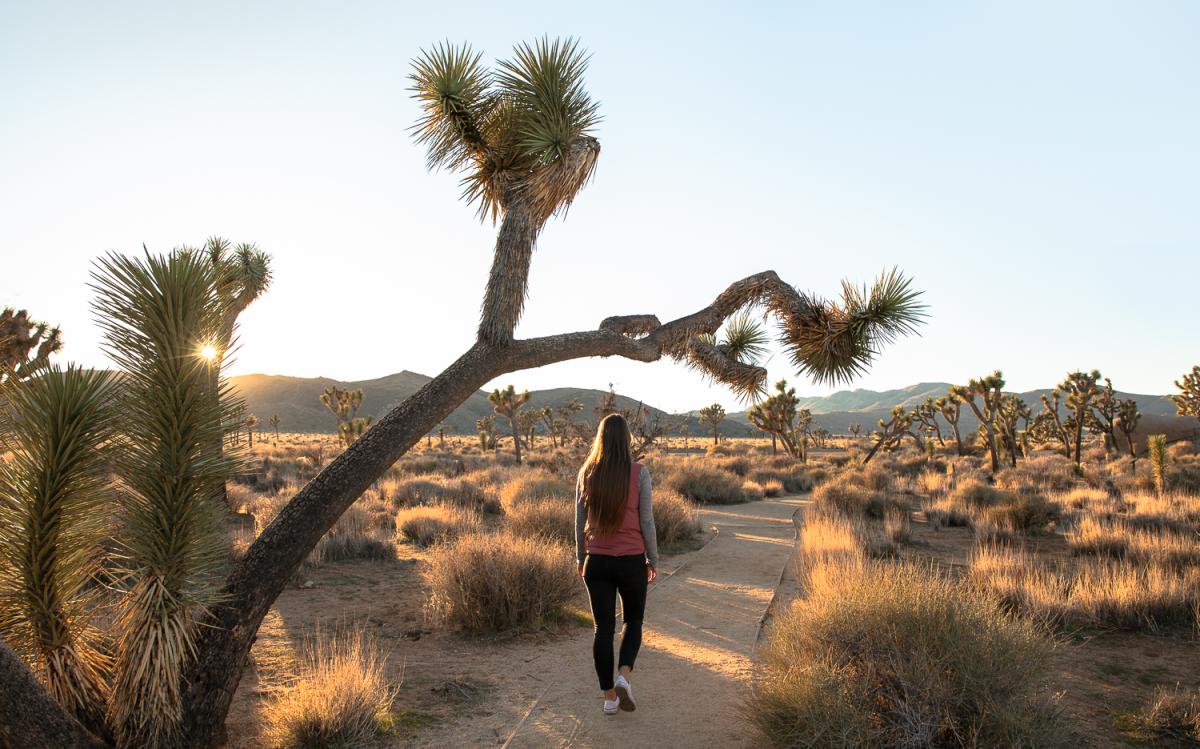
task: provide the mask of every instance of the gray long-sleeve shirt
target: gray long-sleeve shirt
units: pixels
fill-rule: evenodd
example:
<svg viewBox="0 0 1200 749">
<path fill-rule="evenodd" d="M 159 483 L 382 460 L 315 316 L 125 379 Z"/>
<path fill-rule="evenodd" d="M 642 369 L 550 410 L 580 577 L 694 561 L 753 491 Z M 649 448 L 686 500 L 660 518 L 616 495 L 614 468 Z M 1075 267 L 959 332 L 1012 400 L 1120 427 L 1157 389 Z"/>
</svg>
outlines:
<svg viewBox="0 0 1200 749">
<path fill-rule="evenodd" d="M 657 538 L 652 505 L 650 471 L 643 464 L 640 468 L 639 483 L 639 521 L 645 547 L 645 553 L 649 566 L 658 568 Z M 583 565 L 585 554 L 585 530 L 587 513 L 582 494 L 582 475 L 577 482 L 576 494 L 575 535 L 577 563 Z"/>
</svg>

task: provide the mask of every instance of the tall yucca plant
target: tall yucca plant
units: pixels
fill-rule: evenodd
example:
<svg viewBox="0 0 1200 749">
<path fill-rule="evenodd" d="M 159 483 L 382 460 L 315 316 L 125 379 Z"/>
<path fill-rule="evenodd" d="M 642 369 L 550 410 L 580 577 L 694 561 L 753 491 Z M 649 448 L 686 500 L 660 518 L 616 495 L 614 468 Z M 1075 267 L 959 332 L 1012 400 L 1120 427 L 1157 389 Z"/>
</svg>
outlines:
<svg viewBox="0 0 1200 749">
<path fill-rule="evenodd" d="M 167 255 L 134 259 L 113 254 L 100 259 L 94 272 L 95 311 L 103 332 L 105 350 L 122 370 L 121 427 L 126 438 L 115 462 L 122 481 L 123 594 L 115 627 L 117 644 L 115 674 L 108 718 L 123 746 L 155 745 L 171 738 L 180 721 L 180 685 L 184 668 L 194 658 L 198 621 L 218 600 L 221 572 L 228 557 L 222 530 L 221 486 L 236 468 L 237 456 L 214 453 L 210 448 L 233 424 L 235 404 L 227 383 L 221 381 L 213 397 L 210 368 L 216 365 L 202 353 L 218 340 L 228 311 L 211 265 L 197 252 L 177 251 Z"/>
<path fill-rule="evenodd" d="M 12 453 L 11 459 L 0 461 L 0 635 L 23 657 L 52 696 L 92 731 L 102 734 L 109 658 L 105 655 L 100 633 L 91 623 L 99 587 L 91 583 L 100 563 L 111 491 L 104 451 L 114 434 L 113 379 L 107 373 L 55 366 L 43 370 L 24 382 L 12 382 L 0 390 L 0 447 Z"/>
</svg>

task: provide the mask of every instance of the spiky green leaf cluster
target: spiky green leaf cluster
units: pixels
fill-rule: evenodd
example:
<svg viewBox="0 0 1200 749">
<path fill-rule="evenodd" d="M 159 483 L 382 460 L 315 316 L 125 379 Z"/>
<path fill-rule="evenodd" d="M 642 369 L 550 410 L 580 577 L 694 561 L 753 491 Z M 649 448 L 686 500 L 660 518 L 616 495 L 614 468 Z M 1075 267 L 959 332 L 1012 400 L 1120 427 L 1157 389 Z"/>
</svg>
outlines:
<svg viewBox="0 0 1200 749">
<path fill-rule="evenodd" d="M 428 167 L 463 171 L 463 195 L 469 204 L 477 204 L 480 217 L 496 219 L 518 193 L 528 200 L 537 223 L 568 204 L 591 176 L 599 146 L 590 135 L 599 120 L 598 106 L 583 86 L 588 57 L 575 39 L 542 39 L 516 46 L 512 58 L 498 62 L 496 72 L 481 65 L 481 55 L 468 45 L 456 46 L 446 41 L 426 50 L 413 62 L 411 91 L 422 107 L 422 116 L 412 129 L 417 142 L 426 146 Z"/>
<path fill-rule="evenodd" d="M 913 334 L 926 316 L 926 306 L 918 300 L 921 292 L 913 288 L 910 281 L 897 268 L 882 273 L 871 286 L 857 286 L 843 281 L 841 301 L 836 303 L 800 291 L 801 309 L 782 311 L 788 319 L 782 331 L 781 342 L 799 373 L 820 383 L 835 384 L 846 382 L 863 373 L 883 347 L 903 335 Z"/>
<path fill-rule="evenodd" d="M 7 384 L 0 392 L 0 452 L 11 452 L 9 459 L 0 459 L 0 636 L 26 660 L 53 697 L 91 729 L 101 725 L 107 691 L 105 679 L 110 664 L 98 631 L 91 624 L 97 593 L 101 590 L 94 578 L 100 563 L 112 500 L 105 450 L 115 435 L 114 380 L 108 373 L 77 368 L 48 367 L 24 382 Z"/>
<path fill-rule="evenodd" d="M 227 384 L 200 353 L 203 346 L 218 339 L 230 311 L 212 265 L 199 253 L 180 251 L 137 259 L 111 254 L 99 260 L 93 273 L 94 309 L 104 336 L 104 349 L 121 371 L 122 444 L 114 462 L 121 479 L 123 594 L 116 624 L 118 647 L 110 721 L 124 744 L 159 742 L 174 733 L 179 718 L 180 674 L 194 654 L 196 626 L 209 607 L 218 601 L 219 579 L 228 555 L 222 524 L 225 509 L 220 499 L 222 486 L 238 467 L 237 456 L 214 449 L 234 424 L 236 400 Z"/>
</svg>

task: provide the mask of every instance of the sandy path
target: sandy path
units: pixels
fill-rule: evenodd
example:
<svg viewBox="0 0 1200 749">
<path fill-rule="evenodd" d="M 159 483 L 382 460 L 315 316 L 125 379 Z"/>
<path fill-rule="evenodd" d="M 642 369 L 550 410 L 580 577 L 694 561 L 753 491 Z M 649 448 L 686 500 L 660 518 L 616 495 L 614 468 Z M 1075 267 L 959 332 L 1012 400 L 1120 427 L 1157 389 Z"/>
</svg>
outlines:
<svg viewBox="0 0 1200 749">
<path fill-rule="evenodd" d="M 759 626 L 792 550 L 795 534 L 792 517 L 803 501 L 792 496 L 706 510 L 701 514 L 705 526 L 717 526 L 718 535 L 702 549 L 689 555 L 682 566 L 650 588 L 643 643 L 633 680 L 638 711 L 604 717 L 590 656 L 591 630 L 543 646 L 530 659 L 513 664 L 490 714 L 465 717 L 421 736 L 420 746 L 595 747 L 640 747 L 753 746 L 752 736 L 738 716 L 738 707 L 745 696 L 751 670 L 751 655 Z"/>
</svg>

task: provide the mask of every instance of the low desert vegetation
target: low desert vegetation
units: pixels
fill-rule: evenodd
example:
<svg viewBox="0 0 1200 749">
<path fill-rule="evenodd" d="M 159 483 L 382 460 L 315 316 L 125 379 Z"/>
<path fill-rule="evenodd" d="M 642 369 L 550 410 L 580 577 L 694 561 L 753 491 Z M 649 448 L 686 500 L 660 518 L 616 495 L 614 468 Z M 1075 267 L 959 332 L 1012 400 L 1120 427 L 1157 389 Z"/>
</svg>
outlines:
<svg viewBox="0 0 1200 749">
<path fill-rule="evenodd" d="M 270 696 L 263 712 L 267 744 L 277 749 L 312 749 L 336 747 L 365 747 L 373 745 L 390 723 L 390 713 L 398 686 L 388 681 L 384 674 L 385 655 L 374 640 L 360 628 L 338 634 L 319 633 L 306 644 L 295 680 Z"/>
<path fill-rule="evenodd" d="M 402 540 L 423 547 L 452 540 L 464 533 L 474 531 L 479 525 L 479 518 L 472 513 L 450 506 L 418 506 L 400 510 L 395 517 L 395 524 L 398 537 Z"/>
<path fill-rule="evenodd" d="M 874 562 L 855 554 L 856 540 L 844 525 L 820 532 L 822 549 L 806 551 L 805 594 L 779 616 L 758 656 L 758 671 L 746 713 L 769 744 L 783 747 L 1054 746 L 1060 734 L 1046 686 L 1048 661 L 1053 644 L 1033 623 L 1005 614 L 990 597 L 958 584 L 942 572 L 922 566 Z"/>
<path fill-rule="evenodd" d="M 550 623 L 580 592 L 573 552 L 564 544 L 546 543 L 545 539 L 499 532 L 467 534 L 450 543 L 435 548 L 423 573 L 429 592 L 428 613 L 432 621 L 452 629 L 475 633 L 538 629 Z"/>
</svg>

